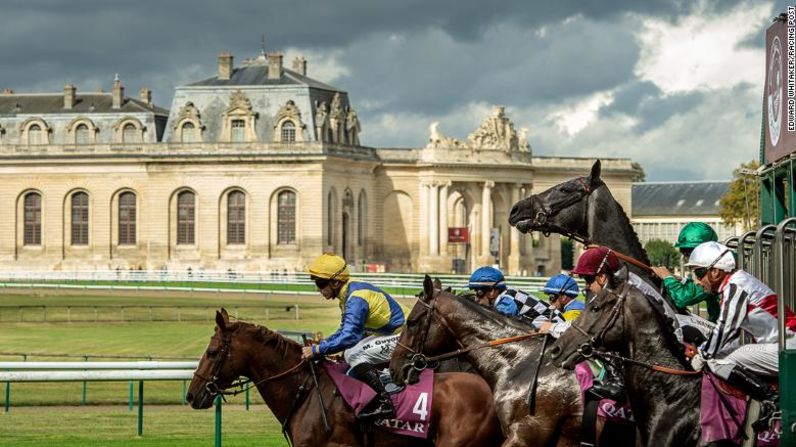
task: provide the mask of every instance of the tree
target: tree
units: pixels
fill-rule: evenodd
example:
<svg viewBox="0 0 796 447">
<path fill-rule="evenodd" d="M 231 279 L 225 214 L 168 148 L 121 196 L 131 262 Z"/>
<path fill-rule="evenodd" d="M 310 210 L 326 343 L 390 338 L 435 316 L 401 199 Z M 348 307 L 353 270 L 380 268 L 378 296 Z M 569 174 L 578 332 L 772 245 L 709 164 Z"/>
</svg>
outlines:
<svg viewBox="0 0 796 447">
<path fill-rule="evenodd" d="M 670 270 L 673 270 L 680 265 L 679 262 L 681 255 L 677 249 L 670 243 L 666 241 L 658 239 L 653 239 L 646 243 L 644 248 L 647 253 L 651 263 L 654 266 L 662 266 L 666 267 Z"/>
<path fill-rule="evenodd" d="M 574 266 L 573 263 L 574 253 L 573 240 L 563 237 L 562 236 L 560 240 L 561 250 L 561 270 L 572 270 Z"/>
<path fill-rule="evenodd" d="M 760 186 L 759 181 L 753 172 L 760 166 L 757 161 L 753 160 L 748 163 L 744 163 L 733 171 L 733 179 L 730 183 L 729 190 L 721 198 L 719 203 L 721 219 L 728 225 L 733 226 L 739 223 L 743 226 L 744 231 L 750 231 L 758 226 L 760 212 L 759 208 Z"/>
</svg>

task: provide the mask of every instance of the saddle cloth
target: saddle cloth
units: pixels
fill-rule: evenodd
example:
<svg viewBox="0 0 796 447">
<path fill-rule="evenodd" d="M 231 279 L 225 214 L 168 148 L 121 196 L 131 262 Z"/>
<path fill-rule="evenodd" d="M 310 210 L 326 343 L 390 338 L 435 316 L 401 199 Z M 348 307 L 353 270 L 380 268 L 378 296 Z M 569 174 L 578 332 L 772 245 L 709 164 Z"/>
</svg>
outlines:
<svg viewBox="0 0 796 447">
<path fill-rule="evenodd" d="M 620 403 L 611 399 L 601 399 L 598 405 L 598 416 L 612 422 L 631 425 L 635 423 L 633 417 L 630 407 L 627 401 Z M 576 364 L 575 371 L 576 377 L 580 386 L 584 403 L 585 401 L 585 393 L 593 386 L 594 378 L 594 373 L 586 361 Z"/>
<path fill-rule="evenodd" d="M 747 408 L 746 398 L 739 392 L 733 389 L 718 377 L 711 373 L 704 373 L 702 377 L 700 413 L 701 440 L 703 444 L 724 440 L 730 440 L 740 445 L 742 426 Z M 764 446 L 769 447 L 778 446 L 782 434 L 776 429 L 762 431 L 757 434 L 757 446 Z"/>
<path fill-rule="evenodd" d="M 431 420 L 434 375 L 432 371 L 427 369 L 421 372 L 418 382 L 412 385 L 407 385 L 402 391 L 390 395 L 394 405 L 396 417 L 392 419 L 375 420 L 374 425 L 387 431 L 402 435 L 427 439 L 430 420 Z M 372 399 L 378 394 L 366 384 L 345 374 L 349 367 L 347 363 L 337 363 L 323 362 L 324 367 L 343 398 L 354 411 L 357 416 Z"/>
</svg>

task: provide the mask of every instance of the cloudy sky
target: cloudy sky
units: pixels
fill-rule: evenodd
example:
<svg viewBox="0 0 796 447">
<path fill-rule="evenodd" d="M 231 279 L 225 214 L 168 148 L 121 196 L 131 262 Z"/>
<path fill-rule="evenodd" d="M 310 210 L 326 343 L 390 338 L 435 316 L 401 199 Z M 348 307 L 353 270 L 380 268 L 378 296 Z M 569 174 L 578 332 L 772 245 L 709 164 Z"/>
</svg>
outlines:
<svg viewBox="0 0 796 447">
<path fill-rule="evenodd" d="M 285 51 L 287 64 L 296 54 L 308 57 L 308 75 L 348 91 L 363 123 L 362 143 L 379 147 L 418 147 L 427 143 L 429 123 L 439 120 L 442 133 L 464 139 L 497 104 L 505 105 L 517 128 L 527 127 L 534 152 L 539 155 L 629 157 L 643 165 L 649 181 L 728 179 L 734 166 L 758 156 L 764 64 L 764 29 L 791 1 L 677 0 L 658 1 L 618 0 L 384 0 L 252 0 L 248 1 L 188 0 L 3 0 L 0 33 L 0 86 L 20 92 L 61 90 L 65 83 L 73 83 L 81 90 L 109 89 L 116 72 L 133 96 L 143 85 L 154 89 L 156 103 L 169 108 L 174 86 L 214 76 L 219 52 L 231 51 L 238 62 L 259 52 L 261 36 L 266 35 L 267 51 Z"/>
</svg>

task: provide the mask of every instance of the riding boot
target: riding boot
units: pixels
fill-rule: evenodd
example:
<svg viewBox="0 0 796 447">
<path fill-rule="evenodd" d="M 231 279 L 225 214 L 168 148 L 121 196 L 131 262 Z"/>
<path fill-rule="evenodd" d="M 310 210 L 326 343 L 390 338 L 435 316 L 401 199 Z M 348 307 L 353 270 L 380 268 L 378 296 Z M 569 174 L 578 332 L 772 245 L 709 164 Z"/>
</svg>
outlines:
<svg viewBox="0 0 796 447">
<path fill-rule="evenodd" d="M 604 370 L 605 370 L 602 379 L 594 382 L 591 392 L 601 398 L 608 398 L 620 402 L 624 400 L 625 394 L 624 385 L 621 372 L 618 369 L 611 361 L 603 360 L 602 362 Z"/>
<path fill-rule="evenodd" d="M 758 420 L 753 422 L 752 427 L 755 432 L 759 432 L 768 429 L 770 425 L 771 418 L 777 410 L 778 406 L 778 396 L 775 390 L 758 376 L 747 369 L 739 365 L 735 365 L 730 373 L 727 381 L 753 399 L 760 402 L 761 408 Z"/>
<path fill-rule="evenodd" d="M 381 380 L 378 373 L 372 365 L 366 363 L 357 365 L 352 368 L 352 375 L 361 380 L 371 387 L 371 388 L 379 394 L 369 403 L 365 407 L 357 416 L 361 419 L 386 419 L 393 418 L 395 414 L 394 405 Z"/>
</svg>

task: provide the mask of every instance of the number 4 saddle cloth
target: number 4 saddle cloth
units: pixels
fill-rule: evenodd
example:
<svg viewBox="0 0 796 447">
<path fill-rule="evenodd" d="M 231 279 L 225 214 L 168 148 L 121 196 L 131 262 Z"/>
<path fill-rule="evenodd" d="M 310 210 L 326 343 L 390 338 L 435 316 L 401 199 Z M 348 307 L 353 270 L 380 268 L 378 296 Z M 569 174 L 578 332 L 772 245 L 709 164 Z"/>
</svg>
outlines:
<svg viewBox="0 0 796 447">
<path fill-rule="evenodd" d="M 425 370 L 420 373 L 418 383 L 405 386 L 401 391 L 390 395 L 394 405 L 396 417 L 392 419 L 375 420 L 374 425 L 392 433 L 420 438 L 427 439 L 431 416 L 434 376 L 433 371 Z M 345 374 L 350 365 L 343 363 L 336 363 L 324 362 L 323 365 L 341 395 L 358 416 L 368 403 L 376 397 L 377 393 L 365 383 Z"/>
</svg>

